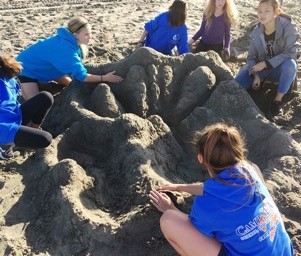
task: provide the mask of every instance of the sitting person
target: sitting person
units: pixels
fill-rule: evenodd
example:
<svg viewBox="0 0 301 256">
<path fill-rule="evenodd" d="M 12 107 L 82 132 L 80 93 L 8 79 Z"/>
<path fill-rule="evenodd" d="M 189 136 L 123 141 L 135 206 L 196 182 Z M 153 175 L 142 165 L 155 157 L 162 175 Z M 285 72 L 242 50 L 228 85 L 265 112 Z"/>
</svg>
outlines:
<svg viewBox="0 0 301 256">
<path fill-rule="evenodd" d="M 23 69 L 19 76 L 22 90 L 22 96 L 27 100 L 38 93 L 38 81 L 48 82 L 53 80 L 58 82 L 60 84 L 67 86 L 71 81 L 71 79 L 75 79 L 81 82 L 104 82 L 104 81 L 116 83 L 123 81 L 121 77 L 114 74 L 115 70 L 105 75 L 96 75 L 88 74 L 86 69 L 81 62 L 82 54 L 80 47 L 80 44 L 87 45 L 91 38 L 91 26 L 86 19 L 79 17 L 69 21 L 68 28 L 62 27 L 58 28 L 56 35 L 40 40 L 23 51 L 17 56 L 17 60 L 22 63 Z"/>
<path fill-rule="evenodd" d="M 0 55 L 0 159 L 8 159 L 14 157 L 13 146 L 15 146 L 35 149 L 38 148 L 44 148 L 50 145 L 52 138 L 51 134 L 40 129 L 40 126 L 53 103 L 53 98 L 51 94 L 47 92 L 41 92 L 36 95 L 21 105 L 18 103 L 17 98 L 20 87 L 14 77 L 18 75 L 22 68 L 20 64 L 14 59 L 6 55 Z"/>
<path fill-rule="evenodd" d="M 188 36 L 187 27 L 185 23 L 187 15 L 187 5 L 184 1 L 180 0 L 175 0 L 171 6 L 170 5 L 169 11 L 161 13 L 153 19 L 146 23 L 144 27 L 145 29 L 139 41 L 135 47 L 138 48 L 144 46 L 150 47 L 163 54 L 168 55 L 173 55 L 174 53 L 173 49 L 176 47 L 179 55 L 184 54 L 189 52 L 188 42 Z"/>
<path fill-rule="evenodd" d="M 260 0 L 258 8 L 258 17 L 260 24 L 254 28 L 250 35 L 251 39 L 246 65 L 238 74 L 235 79 L 243 88 L 247 89 L 251 87 L 255 90 L 259 89 L 262 79 L 266 78 L 266 79 L 279 82 L 277 93 L 274 99 L 272 107 L 272 114 L 275 116 L 281 114 L 283 105 L 282 98 L 289 90 L 297 74 L 297 65 L 296 61 L 298 32 L 296 27 L 289 19 L 280 16 L 281 10 L 276 0 Z"/>
<path fill-rule="evenodd" d="M 237 128 L 220 123 L 206 127 L 203 131 L 197 133 L 195 137 L 195 144 L 198 154 L 198 159 L 207 169 L 211 178 L 202 184 L 166 184 L 150 192 L 150 201 L 159 211 L 163 212 L 160 222 L 161 229 L 167 240 L 180 255 L 195 256 L 224 256 L 228 255 L 263 256 L 271 255 L 293 256 L 293 248 L 279 211 L 263 182 L 261 174 L 257 166 L 245 160 L 245 143 Z M 190 214 L 186 214 L 175 207 L 168 195 L 162 192 L 167 191 L 181 191 L 196 195 Z"/>
<path fill-rule="evenodd" d="M 220 55 L 224 54 L 225 59 L 228 59 L 230 56 L 230 33 L 231 27 L 236 23 L 237 15 L 237 10 L 233 0 L 210 0 L 207 5 L 204 12 L 202 23 L 200 28 L 194 36 L 188 41 L 189 45 L 193 44 L 197 40 L 201 37 L 201 39 L 196 47 L 193 52 L 195 53 L 207 51 L 212 50 L 216 52 Z"/>
</svg>

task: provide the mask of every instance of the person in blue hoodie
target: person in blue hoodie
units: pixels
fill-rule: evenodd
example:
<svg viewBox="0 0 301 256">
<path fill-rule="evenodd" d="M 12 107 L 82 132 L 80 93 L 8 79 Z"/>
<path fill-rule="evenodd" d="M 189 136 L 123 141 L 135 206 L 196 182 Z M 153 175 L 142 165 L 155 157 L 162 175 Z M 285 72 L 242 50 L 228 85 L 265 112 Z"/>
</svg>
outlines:
<svg viewBox="0 0 301 256">
<path fill-rule="evenodd" d="M 185 1 L 179 0 L 175 0 L 171 6 L 170 5 L 169 11 L 161 13 L 153 19 L 145 23 L 144 29 L 145 29 L 141 37 L 136 46 L 137 49 L 143 46 L 152 48 L 161 53 L 167 55 L 173 55 L 175 46 L 176 47 L 179 55 L 184 54 L 189 52 L 187 27 L 185 23 L 187 15 L 187 5 Z"/>
<path fill-rule="evenodd" d="M 48 92 L 41 92 L 36 95 L 21 105 L 17 99 L 20 87 L 14 77 L 18 75 L 22 69 L 21 65 L 14 59 L 4 54 L 0 56 L 0 160 L 12 158 L 14 157 L 13 146 L 24 147 L 33 149 L 40 148 L 44 148 L 51 144 L 52 138 L 51 134 L 40 129 L 40 127 L 48 111 L 51 107 L 53 103 L 53 96 Z"/>
<path fill-rule="evenodd" d="M 218 123 L 207 127 L 203 131 L 195 133 L 195 144 L 199 162 L 205 166 L 211 178 L 201 184 L 167 184 L 155 189 L 150 192 L 150 199 L 152 204 L 163 213 L 160 222 L 161 230 L 168 241 L 180 255 L 201 256 L 223 256 L 227 255 L 240 256 L 261 256 L 266 255 L 293 256 L 293 249 L 291 241 L 286 231 L 279 211 L 263 182 L 261 173 L 257 166 L 247 161 L 245 157 L 245 143 L 237 128 L 222 123 Z M 196 196 L 190 214 L 186 214 L 177 209 L 168 196 L 161 191 L 185 191 Z"/>
<path fill-rule="evenodd" d="M 38 81 L 46 82 L 55 81 L 66 86 L 74 79 L 83 82 L 108 82 L 119 83 L 123 79 L 119 76 L 115 75 L 115 70 L 104 75 L 98 75 L 88 74 L 86 69 L 82 63 L 82 53 L 79 45 L 88 45 L 91 38 L 91 26 L 85 18 L 81 17 L 76 17 L 69 21 L 67 28 L 61 27 L 57 29 L 57 34 L 48 38 L 39 40 L 38 42 L 28 47 L 17 56 L 17 60 L 22 63 L 23 69 L 19 76 L 22 90 L 22 96 L 27 100 L 38 93 Z"/>
</svg>

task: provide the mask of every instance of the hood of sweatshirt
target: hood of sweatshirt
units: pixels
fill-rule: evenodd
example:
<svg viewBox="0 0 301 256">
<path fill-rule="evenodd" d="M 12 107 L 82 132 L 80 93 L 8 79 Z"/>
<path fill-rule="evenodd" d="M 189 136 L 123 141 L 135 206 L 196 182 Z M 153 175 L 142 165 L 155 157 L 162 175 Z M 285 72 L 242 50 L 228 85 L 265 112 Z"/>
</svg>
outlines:
<svg viewBox="0 0 301 256">
<path fill-rule="evenodd" d="M 227 204 L 228 201 L 231 204 L 229 205 L 236 204 L 240 206 L 252 207 L 258 204 L 258 198 L 263 200 L 265 196 L 257 196 L 262 193 L 258 193 L 262 188 L 262 184 L 259 180 L 258 176 L 252 167 L 248 165 L 238 164 L 230 168 L 226 169 L 219 173 L 217 178 L 213 178 L 205 182 L 204 193 L 207 193 L 215 197 L 219 198 Z M 250 175 L 245 174 L 249 173 Z M 251 178 L 247 177 L 250 176 Z"/>
</svg>

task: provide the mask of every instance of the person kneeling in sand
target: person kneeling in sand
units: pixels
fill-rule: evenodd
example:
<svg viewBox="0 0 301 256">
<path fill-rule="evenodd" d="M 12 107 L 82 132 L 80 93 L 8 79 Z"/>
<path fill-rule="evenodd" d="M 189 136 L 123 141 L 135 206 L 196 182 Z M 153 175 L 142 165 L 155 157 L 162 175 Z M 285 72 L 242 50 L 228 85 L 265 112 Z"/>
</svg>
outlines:
<svg viewBox="0 0 301 256">
<path fill-rule="evenodd" d="M 19 79 L 21 83 L 22 95 L 26 100 L 31 98 L 39 92 L 38 87 L 38 81 L 48 82 L 53 80 L 65 86 L 69 85 L 72 79 L 82 82 L 106 82 L 119 83 L 123 79 L 119 76 L 115 75 L 115 70 L 104 75 L 98 75 L 88 74 L 86 69 L 82 63 L 82 52 L 79 45 L 88 45 L 91 38 L 91 26 L 85 18 L 81 17 L 77 17 L 69 21 L 67 28 L 61 27 L 57 29 L 57 35 L 52 36 L 45 39 L 40 40 L 36 43 L 28 47 L 17 56 L 17 60 L 22 63 L 23 69 L 19 76 Z"/>
<path fill-rule="evenodd" d="M 151 191 L 150 195 L 151 203 L 159 210 L 163 212 L 160 222 L 161 230 L 168 241 L 180 255 L 199 256 L 217 256 L 236 255 L 255 256 L 272 255 L 293 256 L 293 247 L 285 228 L 279 211 L 263 182 L 260 171 L 257 166 L 247 161 L 245 157 L 245 143 L 237 128 L 219 123 L 206 127 L 203 131 L 196 133 L 195 142 L 199 162 L 206 167 L 211 178 L 202 184 L 168 184 Z M 177 209 L 168 196 L 159 190 L 180 191 L 187 192 L 196 196 L 192 209 L 189 216 Z"/>
<path fill-rule="evenodd" d="M 53 136 L 49 133 L 40 129 L 40 126 L 53 103 L 53 96 L 48 92 L 41 92 L 22 104 L 22 105 L 18 103 L 17 98 L 20 87 L 14 77 L 18 75 L 22 68 L 20 64 L 14 59 L 6 55 L 0 55 L 0 160 L 8 159 L 14 157 L 13 146 L 15 146 L 35 149 L 38 148 L 44 148 L 50 145 Z M 29 122 L 31 127 L 26 126 Z"/>
<path fill-rule="evenodd" d="M 176 45 L 179 55 L 184 54 L 189 52 L 188 41 L 188 36 L 187 27 L 185 23 L 187 15 L 187 5 L 185 1 L 179 0 L 175 0 L 171 6 L 170 5 L 169 11 L 161 13 L 153 19 L 147 22 L 144 27 L 145 29 L 141 37 L 136 46 L 138 48 L 145 46 L 152 48 L 161 53 L 167 55 L 173 55 L 174 51 L 173 50 Z"/>
</svg>

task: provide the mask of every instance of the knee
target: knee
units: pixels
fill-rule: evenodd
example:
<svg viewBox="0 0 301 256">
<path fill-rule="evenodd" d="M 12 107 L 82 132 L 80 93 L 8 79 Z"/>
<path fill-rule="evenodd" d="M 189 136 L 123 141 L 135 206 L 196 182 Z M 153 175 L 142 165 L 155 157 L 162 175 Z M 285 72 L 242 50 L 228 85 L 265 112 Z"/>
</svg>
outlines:
<svg viewBox="0 0 301 256">
<path fill-rule="evenodd" d="M 293 59 L 287 59 L 286 62 L 285 60 L 281 66 L 281 71 L 282 71 L 286 73 L 293 73 L 293 74 L 297 72 L 297 64 L 295 60 Z"/>
<path fill-rule="evenodd" d="M 53 105 L 54 99 L 51 93 L 50 93 L 46 91 L 43 91 L 38 94 L 42 95 L 40 96 L 43 100 L 42 101 L 46 106 L 51 107 Z"/>
<path fill-rule="evenodd" d="M 51 143 L 53 139 L 52 135 L 49 132 L 43 131 L 43 135 L 40 140 L 40 143 L 39 144 L 41 148 L 45 148 L 49 146 Z"/>
<path fill-rule="evenodd" d="M 163 232 L 169 229 L 169 227 L 174 225 L 175 223 L 175 211 L 173 210 L 166 210 L 162 215 L 160 219 L 160 225 L 161 229 Z"/>
</svg>

